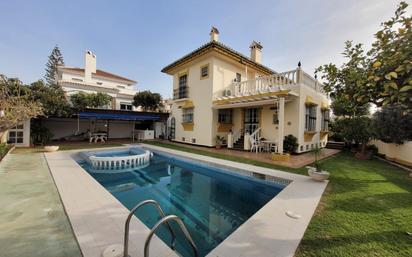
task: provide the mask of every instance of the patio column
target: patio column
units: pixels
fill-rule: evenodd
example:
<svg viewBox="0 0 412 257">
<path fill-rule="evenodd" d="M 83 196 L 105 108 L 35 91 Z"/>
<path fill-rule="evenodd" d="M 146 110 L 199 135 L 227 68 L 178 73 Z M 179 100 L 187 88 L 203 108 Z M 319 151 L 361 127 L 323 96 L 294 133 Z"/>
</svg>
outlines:
<svg viewBox="0 0 412 257">
<path fill-rule="evenodd" d="M 283 148 L 284 130 L 284 122 L 285 124 L 284 118 L 284 114 L 285 98 L 283 97 L 279 97 L 281 98 L 278 98 L 278 138 L 278 153 L 281 154 L 283 153 Z"/>
</svg>

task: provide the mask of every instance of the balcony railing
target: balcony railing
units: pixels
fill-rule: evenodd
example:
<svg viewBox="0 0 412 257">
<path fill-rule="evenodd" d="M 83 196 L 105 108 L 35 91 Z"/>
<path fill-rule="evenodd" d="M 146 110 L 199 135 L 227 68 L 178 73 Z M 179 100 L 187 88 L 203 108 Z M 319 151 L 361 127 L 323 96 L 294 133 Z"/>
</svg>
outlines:
<svg viewBox="0 0 412 257">
<path fill-rule="evenodd" d="M 292 71 L 260 77 L 253 79 L 240 82 L 233 82 L 231 88 L 235 96 L 244 95 L 251 95 L 266 92 L 273 90 L 280 90 L 282 86 L 289 86 L 297 84 L 297 76 L 296 69 Z"/>
<path fill-rule="evenodd" d="M 215 94 L 215 98 L 234 96 L 236 97 L 238 96 L 253 95 L 268 92 L 278 91 L 282 90 L 289 89 L 293 90 L 297 84 L 302 84 L 311 88 L 319 92 L 324 93 L 322 86 L 322 84 L 300 69 L 296 69 L 289 71 L 275 74 L 267 76 L 264 76 L 240 82 L 232 82 L 230 86 L 224 89 L 223 93 L 219 92 Z"/>
<path fill-rule="evenodd" d="M 173 92 L 173 98 L 174 100 L 179 99 L 188 98 L 189 96 L 189 88 L 187 87 L 181 87 L 183 88 L 174 89 Z"/>
</svg>

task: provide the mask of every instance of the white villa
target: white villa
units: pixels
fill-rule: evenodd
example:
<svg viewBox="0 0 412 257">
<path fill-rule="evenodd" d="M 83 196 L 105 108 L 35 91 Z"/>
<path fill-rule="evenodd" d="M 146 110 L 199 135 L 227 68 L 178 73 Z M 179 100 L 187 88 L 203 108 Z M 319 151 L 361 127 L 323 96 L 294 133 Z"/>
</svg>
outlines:
<svg viewBox="0 0 412 257">
<path fill-rule="evenodd" d="M 107 106 L 101 106 L 97 109 L 88 109 L 71 118 L 49 117 L 42 121 L 43 125 L 48 128 L 53 135 L 52 139 L 57 140 L 65 139 L 73 135 L 83 134 L 88 131 L 95 132 L 106 133 L 107 138 L 116 139 L 134 138 L 143 133 L 146 139 L 163 137 L 165 128 L 165 121 L 168 115 L 167 113 L 158 113 L 142 112 L 140 108 L 137 108 L 132 105 L 134 95 L 137 93 L 135 86 L 138 82 L 103 70 L 96 69 L 96 55 L 90 51 L 86 51 L 84 68 L 71 67 L 67 66 L 59 66 L 56 75 L 56 82 L 61 86 L 67 97 L 79 92 L 90 93 L 105 93 L 111 96 L 111 103 Z M 23 124 L 20 124 L 8 131 L 7 141 L 17 146 L 30 147 L 30 120 L 26 120 Z"/>
<path fill-rule="evenodd" d="M 298 67 L 293 70 L 279 73 L 267 67 L 262 64 L 262 45 L 254 40 L 250 47 L 250 58 L 218 42 L 219 31 L 213 27 L 210 33 L 211 38 L 209 42 L 162 69 L 163 72 L 173 76 L 173 87 L 174 99 L 171 112 L 169 138 L 174 141 L 206 146 L 214 146 L 218 135 L 225 137 L 229 148 L 237 148 L 247 150 L 260 148 L 260 141 L 273 142 L 271 146 L 276 153 L 283 153 L 283 140 L 286 135 L 294 135 L 298 140 L 298 153 L 308 151 L 316 146 L 322 147 L 326 146 L 328 135 L 329 107 L 329 99 L 322 89 L 322 84 L 302 70 L 299 63 Z"/>
<path fill-rule="evenodd" d="M 61 86 L 68 96 L 79 92 L 92 93 L 106 93 L 113 98 L 111 105 L 106 107 L 107 109 L 124 110 L 138 110 L 132 106 L 133 97 L 136 93 L 134 87 L 137 82 L 133 80 L 101 70 L 96 69 L 96 55 L 90 51 L 86 51 L 85 56 L 85 65 L 84 69 L 82 68 L 63 66 L 58 67 L 56 82 Z"/>
</svg>

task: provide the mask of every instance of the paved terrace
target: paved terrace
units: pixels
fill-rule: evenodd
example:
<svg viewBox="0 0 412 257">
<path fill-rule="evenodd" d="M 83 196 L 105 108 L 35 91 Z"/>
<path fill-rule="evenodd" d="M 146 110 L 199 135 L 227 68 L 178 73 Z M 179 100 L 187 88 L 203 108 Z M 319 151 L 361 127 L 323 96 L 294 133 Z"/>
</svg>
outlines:
<svg viewBox="0 0 412 257">
<path fill-rule="evenodd" d="M 82 256 L 61 203 L 59 196 L 43 154 L 41 153 L 22 153 L 18 154 L 10 154 L 7 158 L 0 162 L 0 247 L 0 256 L 6 256 L 55 257 L 80 257 Z"/>
<path fill-rule="evenodd" d="M 219 149 L 201 146 L 197 146 L 193 145 L 174 142 L 171 142 L 167 140 L 156 140 L 156 141 L 169 144 L 183 146 L 189 148 L 201 150 L 215 153 L 219 153 L 225 155 L 250 159 L 267 163 L 272 164 L 278 165 L 291 168 L 300 168 L 312 164 L 315 160 L 315 156 L 311 153 L 306 153 L 294 155 L 290 155 L 290 161 L 275 161 L 271 159 L 271 153 L 267 153 L 261 152 L 258 153 L 254 152 L 233 150 L 225 148 Z M 336 154 L 340 152 L 340 150 L 323 148 L 320 159 L 326 158 Z"/>
</svg>

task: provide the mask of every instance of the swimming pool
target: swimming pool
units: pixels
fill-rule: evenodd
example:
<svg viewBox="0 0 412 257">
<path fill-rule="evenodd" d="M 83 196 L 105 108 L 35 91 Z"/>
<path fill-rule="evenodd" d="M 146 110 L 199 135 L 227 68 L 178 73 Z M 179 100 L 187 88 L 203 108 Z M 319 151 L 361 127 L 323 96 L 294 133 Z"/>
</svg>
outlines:
<svg viewBox="0 0 412 257">
<path fill-rule="evenodd" d="M 264 180 L 251 176 L 246 176 L 236 171 L 210 165 L 206 163 L 197 162 L 161 152 L 155 152 L 147 167 L 126 172 L 108 174 L 96 173 L 89 173 L 125 206 L 130 209 L 143 200 L 154 199 L 159 203 L 167 215 L 174 214 L 182 218 L 194 240 L 199 250 L 200 256 L 206 255 L 283 189 L 287 185 Z M 147 227 L 152 227 L 160 218 L 152 206 L 145 206 L 137 212 L 137 216 Z M 192 250 L 176 224 L 172 224 L 173 229 L 177 235 L 176 246 L 177 252 L 185 257 L 192 256 Z M 164 242 L 170 245 L 171 237 L 168 230 L 162 227 L 157 234 Z M 90 171 L 90 166 L 85 162 L 79 162 L 85 170 Z"/>
</svg>

